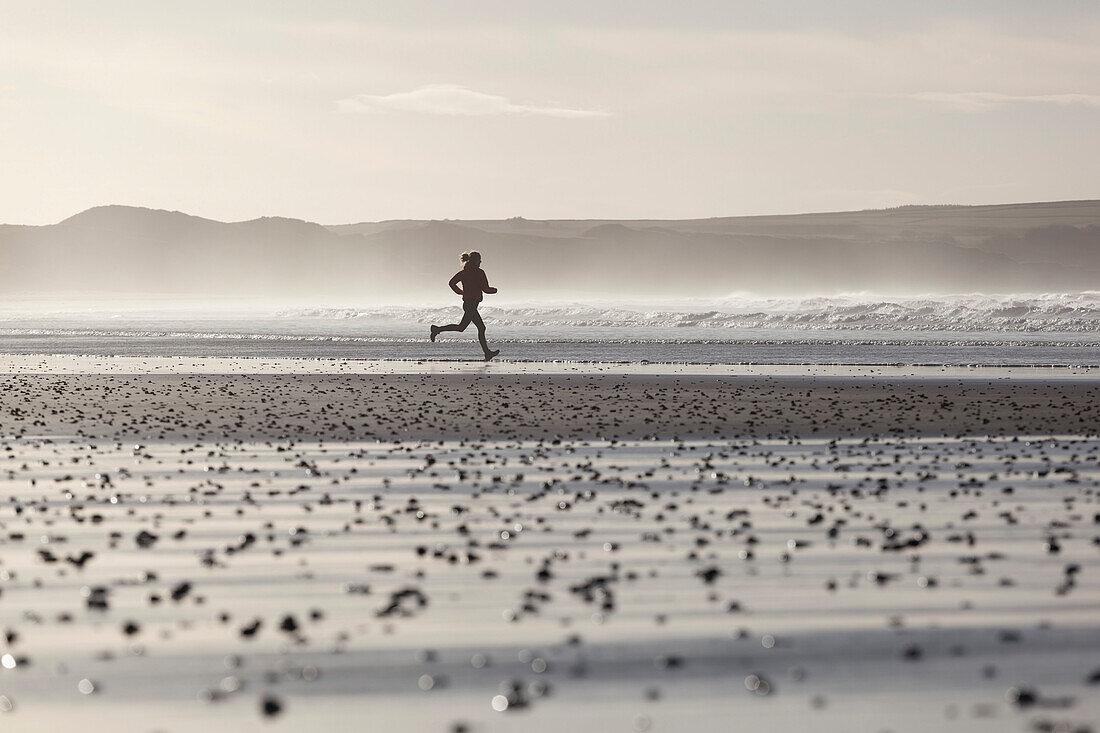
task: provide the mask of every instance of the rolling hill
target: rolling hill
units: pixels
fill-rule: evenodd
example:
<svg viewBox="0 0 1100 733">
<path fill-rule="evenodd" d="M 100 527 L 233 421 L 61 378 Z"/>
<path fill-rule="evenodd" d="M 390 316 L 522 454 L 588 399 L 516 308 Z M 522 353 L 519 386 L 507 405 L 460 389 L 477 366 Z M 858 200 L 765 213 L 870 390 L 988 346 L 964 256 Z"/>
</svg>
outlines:
<svg viewBox="0 0 1100 733">
<path fill-rule="evenodd" d="M 681 220 L 594 221 L 556 220 L 389 221 L 329 226 L 278 217 L 226 223 L 175 212 L 120 206 L 99 206 L 48 226 L 0 225 L 0 291 L 10 295 L 25 292 L 165 293 L 289 297 L 351 297 L 394 298 L 438 292 L 456 268 L 459 251 L 481 249 L 491 280 L 510 292 L 566 296 L 716 296 L 736 291 L 787 294 L 870 290 L 883 293 L 1053 291 L 1100 289 L 1100 200 L 987 206 L 919 206 L 877 211 Z"/>
</svg>

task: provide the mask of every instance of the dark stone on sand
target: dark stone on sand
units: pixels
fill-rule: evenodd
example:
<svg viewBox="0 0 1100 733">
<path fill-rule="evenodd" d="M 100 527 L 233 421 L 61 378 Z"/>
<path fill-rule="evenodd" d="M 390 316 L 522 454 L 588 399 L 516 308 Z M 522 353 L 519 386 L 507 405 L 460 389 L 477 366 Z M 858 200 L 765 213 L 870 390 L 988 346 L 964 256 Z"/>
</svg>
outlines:
<svg viewBox="0 0 1100 733">
<path fill-rule="evenodd" d="M 160 537 L 145 530 L 141 530 L 135 537 L 135 543 L 141 548 L 146 549 L 152 546 Z"/>
<path fill-rule="evenodd" d="M 261 715 L 268 718 L 278 716 L 283 710 L 283 702 L 278 698 L 272 695 L 265 695 L 261 701 L 260 707 Z"/>
</svg>

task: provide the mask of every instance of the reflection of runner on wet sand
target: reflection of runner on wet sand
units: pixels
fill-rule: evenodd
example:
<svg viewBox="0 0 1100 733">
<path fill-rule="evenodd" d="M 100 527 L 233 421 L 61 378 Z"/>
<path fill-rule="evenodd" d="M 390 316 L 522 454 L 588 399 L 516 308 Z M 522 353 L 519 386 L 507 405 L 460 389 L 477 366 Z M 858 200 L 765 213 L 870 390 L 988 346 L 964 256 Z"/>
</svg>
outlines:
<svg viewBox="0 0 1100 733">
<path fill-rule="evenodd" d="M 478 306 L 482 299 L 482 294 L 496 294 L 497 288 L 489 286 L 485 272 L 480 268 L 481 256 L 476 250 L 460 255 L 464 268 L 454 275 L 449 282 L 451 289 L 463 298 L 463 317 L 459 323 L 441 326 L 431 325 L 431 341 L 435 341 L 439 333 L 447 331 L 463 331 L 472 323 L 477 327 L 479 343 L 483 350 L 485 360 L 489 361 L 499 354 L 499 350 L 489 350 L 485 335 L 486 327 L 478 311 Z"/>
</svg>

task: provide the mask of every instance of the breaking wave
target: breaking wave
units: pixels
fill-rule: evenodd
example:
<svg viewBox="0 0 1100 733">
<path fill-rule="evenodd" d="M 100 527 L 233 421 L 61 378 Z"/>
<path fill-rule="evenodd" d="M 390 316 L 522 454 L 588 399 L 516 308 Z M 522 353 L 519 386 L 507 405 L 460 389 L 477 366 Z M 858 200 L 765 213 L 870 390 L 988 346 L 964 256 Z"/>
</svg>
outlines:
<svg viewBox="0 0 1100 733">
<path fill-rule="evenodd" d="M 678 328 L 729 329 L 923 331 L 1041 333 L 1045 332 L 1092 333 L 1100 332 L 1100 290 L 1075 293 L 1008 295 L 973 294 L 894 297 L 851 295 L 805 298 L 749 298 L 733 297 L 717 300 L 591 303 L 546 303 L 516 306 L 483 304 L 481 312 L 498 324 L 521 327 L 564 327 L 674 329 Z M 455 315 L 455 307 L 393 307 L 385 308 L 308 308 L 280 311 L 281 318 L 364 321 L 379 320 L 413 321 L 420 323 L 442 322 Z"/>
</svg>

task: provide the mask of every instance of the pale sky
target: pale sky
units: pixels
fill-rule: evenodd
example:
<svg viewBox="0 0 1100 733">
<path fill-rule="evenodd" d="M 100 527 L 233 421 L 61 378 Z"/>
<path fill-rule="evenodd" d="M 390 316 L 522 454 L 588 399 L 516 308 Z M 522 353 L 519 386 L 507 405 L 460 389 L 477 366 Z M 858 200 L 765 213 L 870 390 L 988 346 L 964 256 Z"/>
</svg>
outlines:
<svg viewBox="0 0 1100 733">
<path fill-rule="evenodd" d="M 913 203 L 971 203 L 1100 198 L 1100 2 L 779 2 L 602 0 L 396 0 L 392 2 L 48 1 L 0 0 L 0 223 L 50 224 L 91 206 L 115 203 L 177 210 L 226 221 L 276 214 L 327 223 L 400 218 L 675 218 L 871 208 Z"/>
</svg>

